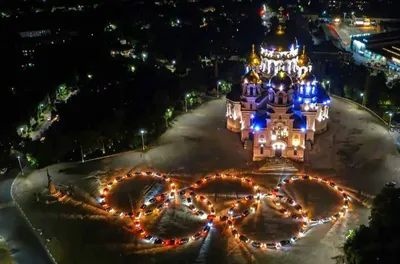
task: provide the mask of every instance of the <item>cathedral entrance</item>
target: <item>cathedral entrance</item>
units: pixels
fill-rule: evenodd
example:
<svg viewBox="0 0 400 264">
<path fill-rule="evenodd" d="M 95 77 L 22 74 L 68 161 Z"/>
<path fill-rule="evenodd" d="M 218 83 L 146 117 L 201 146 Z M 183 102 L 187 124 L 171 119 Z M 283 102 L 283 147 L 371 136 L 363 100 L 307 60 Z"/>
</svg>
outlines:
<svg viewBox="0 0 400 264">
<path fill-rule="evenodd" d="M 279 158 L 283 156 L 283 151 L 285 150 L 286 146 L 286 142 L 285 142 L 281 140 L 278 140 L 273 143 L 272 142 L 272 147 L 274 151 L 275 157 Z"/>
<path fill-rule="evenodd" d="M 275 152 L 275 157 L 280 158 L 282 155 L 282 150 L 280 149 L 276 149 Z"/>
</svg>

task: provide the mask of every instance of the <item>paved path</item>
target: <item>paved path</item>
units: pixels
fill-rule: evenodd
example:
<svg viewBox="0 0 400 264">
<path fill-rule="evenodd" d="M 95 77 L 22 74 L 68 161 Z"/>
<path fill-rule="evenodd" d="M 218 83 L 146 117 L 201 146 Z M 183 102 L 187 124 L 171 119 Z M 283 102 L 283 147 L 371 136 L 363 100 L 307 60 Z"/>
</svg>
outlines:
<svg viewBox="0 0 400 264">
<path fill-rule="evenodd" d="M 354 104 L 338 99 L 332 98 L 332 106 L 329 113 L 330 117 L 329 128 L 327 132 L 317 137 L 313 150 L 307 157 L 308 162 L 313 170 L 326 175 L 335 175 L 336 180 L 355 189 L 363 191 L 373 195 L 379 192 L 384 184 L 389 181 L 394 180 L 400 183 L 400 157 L 393 139 L 384 124 L 368 112 L 359 107 Z"/>
<path fill-rule="evenodd" d="M 1 175 L 0 182 L 0 201 L 2 205 L 8 205 L 6 206 L 0 206 L 0 236 L 4 237 L 12 253 L 12 256 L 16 264 L 48 264 L 52 263 L 44 249 L 27 223 L 13 203 L 10 192 L 12 183 L 19 170 L 15 169 L 4 175 Z"/>
</svg>

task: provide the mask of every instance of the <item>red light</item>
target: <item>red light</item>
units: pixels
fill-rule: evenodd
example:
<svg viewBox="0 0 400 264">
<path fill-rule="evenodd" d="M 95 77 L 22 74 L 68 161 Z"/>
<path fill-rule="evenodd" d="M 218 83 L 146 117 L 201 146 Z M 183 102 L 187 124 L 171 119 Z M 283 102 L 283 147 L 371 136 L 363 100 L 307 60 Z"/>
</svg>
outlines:
<svg viewBox="0 0 400 264">
<path fill-rule="evenodd" d="M 264 14 L 264 10 L 262 8 L 259 12 L 260 15 L 263 15 Z"/>
<path fill-rule="evenodd" d="M 289 17 L 289 14 L 287 12 L 286 16 Z"/>
</svg>

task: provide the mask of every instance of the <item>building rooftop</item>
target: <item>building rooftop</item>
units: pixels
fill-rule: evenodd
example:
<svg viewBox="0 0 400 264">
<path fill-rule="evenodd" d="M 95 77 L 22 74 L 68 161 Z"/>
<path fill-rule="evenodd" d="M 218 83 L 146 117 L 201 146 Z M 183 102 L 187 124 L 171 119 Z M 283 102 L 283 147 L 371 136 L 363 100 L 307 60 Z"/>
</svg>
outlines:
<svg viewBox="0 0 400 264">
<path fill-rule="evenodd" d="M 291 117 L 293 120 L 294 118 L 293 127 L 294 128 L 299 129 L 307 127 L 306 126 L 306 117 L 301 115 L 301 112 L 297 112 L 297 110 Z"/>
<path fill-rule="evenodd" d="M 397 44 L 390 44 L 380 47 L 373 48 L 369 48 L 369 50 L 373 52 L 381 55 L 387 58 L 391 58 L 392 60 L 399 61 L 400 63 L 400 42 Z"/>
<path fill-rule="evenodd" d="M 363 43 L 367 46 L 376 46 L 385 45 L 389 43 L 396 42 L 396 43 L 400 42 L 400 30 L 394 30 L 396 31 L 392 31 L 376 34 L 372 34 L 368 35 L 368 34 L 364 35 L 354 36 L 353 35 L 352 40 L 357 40 Z"/>
<path fill-rule="evenodd" d="M 267 121 L 268 115 L 265 113 L 257 113 L 253 119 L 253 124 L 252 126 L 255 131 L 262 129 L 267 127 Z"/>
</svg>

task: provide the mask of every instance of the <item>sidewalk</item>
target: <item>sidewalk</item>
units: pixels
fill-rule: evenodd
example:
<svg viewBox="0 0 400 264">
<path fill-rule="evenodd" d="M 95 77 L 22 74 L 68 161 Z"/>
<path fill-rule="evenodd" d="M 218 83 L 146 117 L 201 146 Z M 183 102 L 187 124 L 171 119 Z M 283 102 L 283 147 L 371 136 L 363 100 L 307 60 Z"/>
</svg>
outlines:
<svg viewBox="0 0 400 264">
<path fill-rule="evenodd" d="M 360 104 L 349 99 L 332 94 L 331 95 L 332 97 L 349 102 L 356 105 L 361 108 L 362 108 L 367 111 L 381 122 L 384 126 L 388 127 L 390 125 L 385 120 L 372 110 L 367 107 Z M 390 131 L 388 128 L 388 133 L 393 139 L 393 140 L 400 151 L 400 133 L 396 130 Z"/>
<path fill-rule="evenodd" d="M 15 206 L 20 212 L 22 216 L 32 230 L 38 240 L 45 250 L 49 257 L 51 261 L 55 264 L 57 264 L 56 260 L 46 245 L 46 240 L 45 238 L 41 236 L 43 231 L 40 229 L 36 228 L 32 222 L 30 221 L 25 212 L 26 208 L 24 210 L 22 205 L 20 205 L 21 203 L 17 194 L 16 195 L 14 191 L 15 187 L 15 184 L 21 181 L 25 180 L 21 178 L 25 178 L 27 177 L 34 171 L 31 167 L 25 166 L 23 170 L 24 170 L 24 175 L 23 175 L 19 173 L 12 183 L 10 193 L 15 205 Z"/>
</svg>

